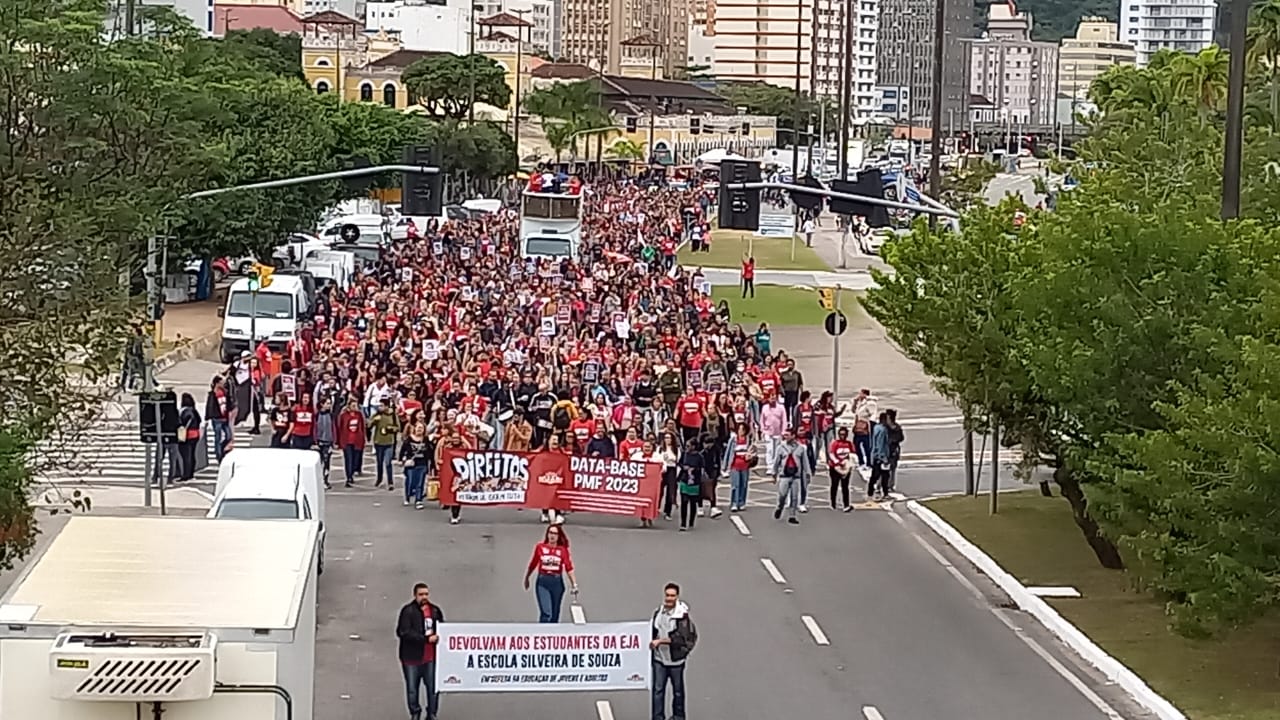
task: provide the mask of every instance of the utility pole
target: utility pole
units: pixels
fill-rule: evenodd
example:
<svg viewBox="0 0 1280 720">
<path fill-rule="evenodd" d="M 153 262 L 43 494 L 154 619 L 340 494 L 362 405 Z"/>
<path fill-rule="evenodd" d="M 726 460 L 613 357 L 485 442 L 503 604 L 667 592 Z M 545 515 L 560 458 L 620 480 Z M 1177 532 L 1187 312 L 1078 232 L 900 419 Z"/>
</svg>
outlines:
<svg viewBox="0 0 1280 720">
<path fill-rule="evenodd" d="M 993 418 L 991 424 L 992 444 L 991 463 L 990 514 L 995 515 L 998 511 L 999 471 L 1000 429 L 998 422 Z"/>
<path fill-rule="evenodd" d="M 965 495 L 970 496 L 976 495 L 976 481 L 974 457 L 974 438 L 973 433 L 969 426 L 969 413 L 965 411 L 964 451 Z"/>
<path fill-rule="evenodd" d="M 793 128 L 792 179 L 794 183 L 799 184 L 799 143 L 802 114 L 802 94 L 801 79 L 803 27 L 805 19 L 803 8 L 803 0 L 797 0 L 797 12 L 795 42 L 796 42 L 794 84 L 795 104 L 793 110 Z M 793 227 L 793 233 L 798 230 L 798 226 Z"/>
<path fill-rule="evenodd" d="M 1221 220 L 1237 219 L 1240 213 L 1241 173 L 1243 129 L 1243 115 L 1246 67 L 1245 51 L 1251 0 L 1232 0 L 1229 33 L 1229 66 L 1221 212 Z"/>
<path fill-rule="evenodd" d="M 125 0 L 125 14 L 126 36 L 133 37 L 137 32 L 136 0 Z"/>
<path fill-rule="evenodd" d="M 155 348 L 152 332 L 143 333 L 143 383 L 142 392 L 146 402 L 153 405 L 156 428 L 156 437 L 154 458 L 151 444 L 144 445 L 144 507 L 150 508 L 152 504 L 152 490 L 153 468 L 158 468 L 163 448 L 161 413 L 160 404 L 152 400 L 156 391 L 155 364 Z M 159 238 L 153 234 L 148 240 L 145 275 L 146 287 L 147 316 L 150 324 L 154 325 L 162 311 L 162 297 L 159 286 Z"/>
<path fill-rule="evenodd" d="M 853 102 L 851 88 L 854 83 L 853 76 L 853 63 L 852 59 L 854 46 L 853 37 L 855 30 L 855 0 L 846 0 L 843 4 L 843 52 L 840 75 L 840 108 L 838 162 L 841 180 L 848 180 L 849 163 L 848 146 L 853 114 Z"/>
<path fill-rule="evenodd" d="M 941 185 L 941 170 L 942 138 L 941 127 L 943 91 L 943 77 L 942 66 L 944 59 L 944 46 L 945 0 L 934 0 L 935 7 L 934 22 L 934 38 L 931 97 L 931 120 L 930 195 L 935 198 L 940 197 Z M 936 227 L 936 216 L 930 215 L 930 224 Z"/>
<path fill-rule="evenodd" d="M 838 400 L 840 396 L 839 376 L 840 360 L 840 334 L 833 335 L 832 368 L 832 383 L 831 388 Z M 842 287 L 838 282 L 835 287 L 835 311 L 838 317 L 842 312 L 841 301 Z"/>
</svg>

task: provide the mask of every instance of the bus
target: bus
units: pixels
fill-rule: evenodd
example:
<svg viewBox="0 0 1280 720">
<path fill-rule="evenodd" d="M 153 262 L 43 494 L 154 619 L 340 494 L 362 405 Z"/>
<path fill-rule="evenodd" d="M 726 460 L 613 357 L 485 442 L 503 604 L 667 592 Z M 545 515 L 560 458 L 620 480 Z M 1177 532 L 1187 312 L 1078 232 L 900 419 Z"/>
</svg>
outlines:
<svg viewBox="0 0 1280 720">
<path fill-rule="evenodd" d="M 578 259 L 582 243 L 581 230 L 583 196 L 577 193 L 536 191 L 527 189 L 522 194 L 519 237 L 522 257 L 561 259 L 565 258 Z"/>
</svg>

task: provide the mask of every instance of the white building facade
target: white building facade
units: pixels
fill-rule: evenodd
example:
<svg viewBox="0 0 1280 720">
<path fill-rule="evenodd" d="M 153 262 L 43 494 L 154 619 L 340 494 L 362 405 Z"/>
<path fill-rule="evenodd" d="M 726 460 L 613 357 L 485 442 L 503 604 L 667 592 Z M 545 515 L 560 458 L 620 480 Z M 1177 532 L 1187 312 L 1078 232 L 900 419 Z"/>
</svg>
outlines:
<svg viewBox="0 0 1280 720">
<path fill-rule="evenodd" d="M 1138 66 L 1146 66 L 1154 54 L 1164 48 L 1190 53 L 1198 52 L 1213 43 L 1217 4 L 1213 0 L 1122 0 L 1120 10 L 1120 40 L 1135 45 Z"/>
<path fill-rule="evenodd" d="M 841 0 L 801 0 L 798 6 L 762 0 L 728 3 L 708 1 L 692 5 L 689 29 L 687 65 L 708 67 L 707 73 L 719 80 L 767 83 L 788 88 L 795 88 L 798 62 L 800 91 L 834 99 L 840 95 L 840 74 L 844 53 L 845 1 Z M 865 117 L 874 110 L 879 0 L 854 0 L 852 87 L 851 98 L 855 117 Z"/>
<path fill-rule="evenodd" d="M 972 42 L 970 62 L 970 94 L 988 99 L 999 119 L 1020 125 L 1053 125 L 1057 119 L 1058 45 L 1030 40 L 1030 32 L 1033 22 L 1029 12 L 1010 13 L 1010 5 L 999 3 L 990 6 L 987 36 Z"/>
<path fill-rule="evenodd" d="M 465 0 L 446 0 L 442 3 L 423 0 L 395 0 L 391 2 L 368 2 L 365 12 L 365 26 L 370 31 L 382 30 L 399 36 L 405 49 L 466 54 L 472 48 L 471 35 L 474 29 L 477 40 L 483 39 L 486 29 L 477 24 L 482 20 L 504 12 L 519 16 L 533 25 L 526 31 L 525 40 L 535 50 L 550 51 L 552 43 L 553 17 L 553 0 L 479 0 L 473 4 Z M 514 35 L 515 28 L 493 28 Z"/>
</svg>

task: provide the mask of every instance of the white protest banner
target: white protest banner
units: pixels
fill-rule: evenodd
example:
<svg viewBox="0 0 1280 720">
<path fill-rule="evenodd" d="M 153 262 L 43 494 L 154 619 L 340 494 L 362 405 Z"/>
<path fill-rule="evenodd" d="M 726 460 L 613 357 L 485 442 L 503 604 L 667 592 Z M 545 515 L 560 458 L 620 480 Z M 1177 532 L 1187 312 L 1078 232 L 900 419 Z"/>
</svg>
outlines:
<svg viewBox="0 0 1280 720">
<path fill-rule="evenodd" d="M 711 296 L 711 283 L 706 277 L 699 277 L 695 279 L 694 287 L 697 292 L 705 296 Z"/>
<path fill-rule="evenodd" d="M 651 657 L 648 641 L 651 632 L 648 622 L 570 624 L 441 623 L 438 627 L 436 678 L 440 692 L 534 692 L 559 691 L 649 690 Z"/>
<path fill-rule="evenodd" d="M 470 247 L 462 246 L 459 252 L 459 256 L 462 261 L 468 261 L 471 257 L 471 251 Z"/>
<path fill-rule="evenodd" d="M 556 335 L 557 329 L 556 319 L 553 317 L 543 317 L 541 320 L 540 333 L 542 337 L 551 337 Z"/>
</svg>

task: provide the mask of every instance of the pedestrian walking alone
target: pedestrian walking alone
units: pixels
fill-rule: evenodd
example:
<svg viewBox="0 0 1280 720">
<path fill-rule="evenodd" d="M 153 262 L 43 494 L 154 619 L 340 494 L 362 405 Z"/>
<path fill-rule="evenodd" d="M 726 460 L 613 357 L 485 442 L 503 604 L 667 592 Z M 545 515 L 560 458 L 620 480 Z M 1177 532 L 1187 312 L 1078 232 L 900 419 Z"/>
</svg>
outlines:
<svg viewBox="0 0 1280 720">
<path fill-rule="evenodd" d="M 413 586 L 413 599 L 400 609 L 395 633 L 399 641 L 399 655 L 405 683 L 406 699 L 410 720 L 436 720 L 438 711 L 438 695 L 435 683 L 436 660 L 439 624 L 444 622 L 444 613 L 440 607 L 430 602 L 428 585 L 420 582 Z M 426 691 L 426 716 L 420 701 L 420 691 L 424 686 Z"/>
<path fill-rule="evenodd" d="M 651 705 L 651 720 L 666 720 L 666 689 L 669 684 L 672 692 L 671 715 L 672 720 L 686 720 L 686 703 L 685 668 L 687 660 L 697 642 L 697 630 L 690 616 L 688 605 L 680 599 L 680 586 L 673 582 L 665 585 L 662 605 L 654 612 L 651 622 L 652 682 Z"/>
<path fill-rule="evenodd" d="M 539 623 L 558 623 L 565 589 L 564 576 L 568 576 L 572 594 L 577 595 L 578 587 L 567 536 L 561 525 L 551 525 L 546 529 L 543 541 L 536 544 L 523 580 L 523 585 L 526 591 L 530 589 L 530 578 L 536 572 L 535 592 L 539 610 Z"/>
<path fill-rule="evenodd" d="M 773 480 L 778 488 L 777 504 L 774 513 L 774 519 L 780 519 L 785 509 L 789 508 L 788 524 L 800 524 L 796 514 L 800 504 L 799 499 L 801 485 L 808 482 L 811 471 L 807 455 L 807 448 L 796 440 L 792 432 L 789 430 L 784 432 L 782 440 L 770 471 Z"/>
</svg>

